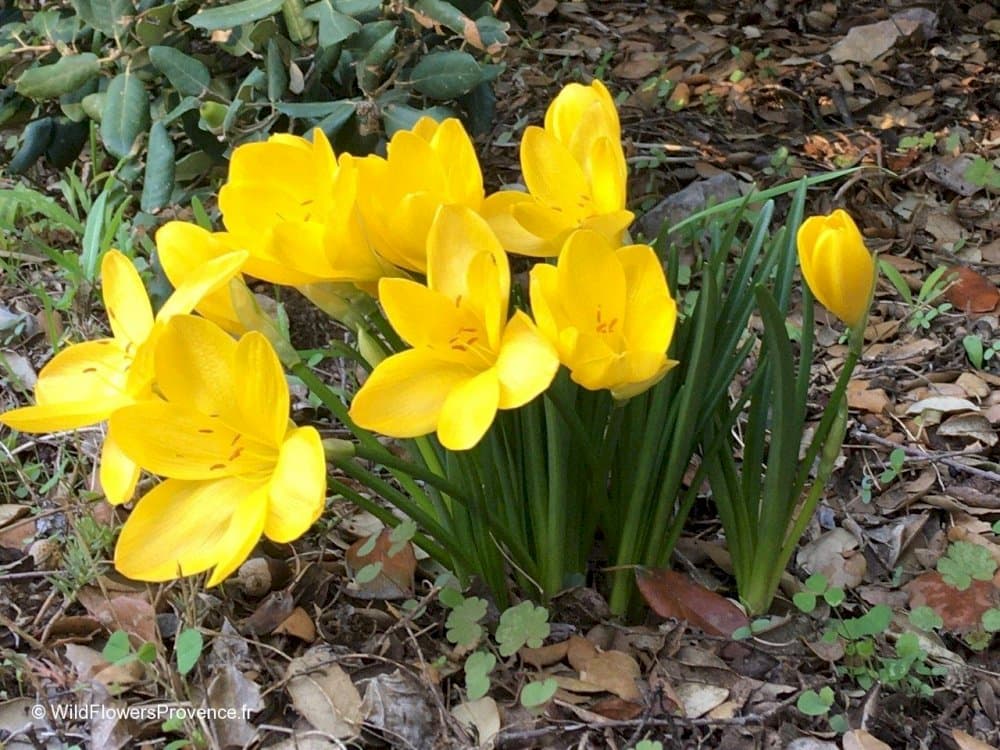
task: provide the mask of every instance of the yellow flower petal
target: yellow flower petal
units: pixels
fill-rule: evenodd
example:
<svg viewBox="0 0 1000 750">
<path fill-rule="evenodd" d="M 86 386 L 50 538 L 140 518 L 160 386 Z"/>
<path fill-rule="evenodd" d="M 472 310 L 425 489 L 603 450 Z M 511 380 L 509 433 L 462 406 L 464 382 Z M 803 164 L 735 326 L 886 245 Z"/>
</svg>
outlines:
<svg viewBox="0 0 1000 750">
<path fill-rule="evenodd" d="M 498 407 L 502 409 L 516 408 L 530 401 L 547 389 L 559 368 L 558 356 L 552 344 L 543 337 L 525 313 L 517 311 L 505 328 L 496 367 L 500 388 Z"/>
<path fill-rule="evenodd" d="M 597 139 L 591 147 L 586 165 L 586 173 L 592 189 L 594 211 L 600 214 L 612 213 L 624 209 L 626 201 L 626 186 L 627 174 L 623 169 L 624 165 L 620 144 L 613 143 L 609 137 Z"/>
<path fill-rule="evenodd" d="M 135 580 L 157 582 L 202 572 L 224 561 L 229 565 L 245 550 L 244 559 L 260 536 L 266 512 L 266 485 L 254 485 L 236 477 L 212 482 L 190 482 L 170 480 L 161 483 L 139 500 L 123 527 L 115 549 L 115 566 L 120 573 Z"/>
<path fill-rule="evenodd" d="M 427 270 L 428 286 L 451 299 L 467 298 L 480 299 L 479 293 L 483 290 L 470 290 L 469 269 L 473 259 L 481 253 L 487 253 L 492 257 L 497 273 L 494 283 L 498 288 L 491 293 L 505 299 L 509 296 L 510 277 L 509 267 L 502 247 L 486 220 L 471 210 L 456 206 L 444 206 L 440 210 L 430 231 L 427 242 L 428 265 Z"/>
<path fill-rule="evenodd" d="M 496 370 L 492 368 L 454 385 L 443 402 L 437 428 L 438 437 L 442 445 L 449 450 L 466 450 L 475 446 L 486 432 L 494 420 L 499 403 L 500 393 L 500 386 Z"/>
<path fill-rule="evenodd" d="M 566 147 L 553 136 L 541 128 L 530 126 L 525 131 L 521 145 L 521 160 L 523 176 L 531 194 L 548 207 L 559 209 L 574 223 L 594 213 L 591 189 L 580 166 Z"/>
<path fill-rule="evenodd" d="M 463 350 L 453 347 L 453 340 L 458 332 L 464 330 L 474 336 L 477 332 L 485 342 L 486 334 L 479 322 L 469 312 L 456 307 L 455 302 L 443 294 L 411 280 L 385 277 L 379 284 L 379 298 L 389 322 L 404 341 L 414 347 L 433 347 L 441 358 L 461 362 L 469 359 Z M 418 316 L 413 311 L 421 311 Z"/>
<path fill-rule="evenodd" d="M 115 338 L 128 343 L 137 344 L 145 341 L 153 325 L 153 312 L 144 285 L 131 261 L 119 251 L 112 249 L 106 253 L 102 261 L 102 282 L 104 286 L 103 295 L 107 315 Z"/>
<path fill-rule="evenodd" d="M 237 368 L 236 360 L 237 342 L 210 321 L 192 316 L 174 316 L 164 329 L 157 343 L 155 358 L 158 389 L 170 401 L 179 406 L 206 414 L 216 414 L 231 422 L 239 419 L 236 398 L 232 384 L 245 373 Z"/>
<path fill-rule="evenodd" d="M 235 251 L 207 260 L 196 268 L 192 269 L 163 305 L 156 316 L 156 321 L 165 321 L 174 315 L 190 313 L 206 296 L 226 286 L 240 271 L 248 256 L 245 251 Z"/>
<path fill-rule="evenodd" d="M 797 236 L 799 258 L 803 276 L 816 298 L 828 309 L 852 327 L 860 324 L 867 312 L 875 280 L 875 261 L 865 246 L 862 236 L 849 214 L 839 209 L 827 216 L 809 217 L 800 227 Z"/>
<path fill-rule="evenodd" d="M 100 484 L 109 503 L 116 505 L 128 502 L 134 494 L 140 474 L 140 467 L 123 452 L 117 442 L 109 431 L 104 441 L 100 462 L 99 475 Z"/>
<path fill-rule="evenodd" d="M 235 377 L 230 383 L 235 391 L 235 401 L 240 417 L 239 429 L 267 445 L 281 445 L 289 423 L 289 393 L 283 370 L 275 352 L 266 338 L 258 332 L 249 332 L 238 342 L 235 354 Z"/>
<path fill-rule="evenodd" d="M 618 250 L 617 255 L 625 273 L 627 294 L 624 327 L 624 333 L 628 349 L 665 353 L 672 339 L 677 317 L 676 303 L 670 295 L 662 264 L 651 247 L 646 245 L 631 245 Z"/>
<path fill-rule="evenodd" d="M 269 501 L 264 533 L 271 540 L 282 543 L 289 542 L 299 537 L 318 519 L 324 508 L 326 491 L 326 466 L 323 446 L 318 432 L 313 427 L 301 427 L 289 432 L 281 447 L 277 464 L 269 486 Z"/>
<path fill-rule="evenodd" d="M 216 586 L 237 570 L 242 563 L 247 559 L 259 540 L 266 524 L 268 496 L 266 486 L 261 486 L 245 496 L 239 502 L 228 527 L 218 545 L 218 559 L 211 575 L 206 583 L 207 588 Z"/>
<path fill-rule="evenodd" d="M 624 271 L 615 251 L 605 238 L 598 234 L 587 230 L 580 230 L 572 234 L 564 245 L 559 262 L 558 293 L 564 309 L 573 325 L 581 330 L 599 334 L 611 340 L 620 340 L 623 335 L 626 300 L 626 280 Z"/>
<path fill-rule="evenodd" d="M 211 417 L 173 403 L 147 401 L 120 409 L 110 416 L 110 429 L 122 450 L 139 465 L 156 474 L 172 478 L 190 480 L 207 480 L 238 475 L 269 474 L 279 456 L 276 446 L 265 445 L 227 424 L 217 417 Z"/>
<path fill-rule="evenodd" d="M 553 249 L 542 236 L 533 234 L 518 222 L 514 215 L 514 206 L 521 204 L 533 204 L 534 200 L 529 194 L 518 191 L 500 191 L 489 196 L 485 199 L 481 213 L 486 218 L 504 249 L 509 252 L 536 257 L 550 257 L 558 254 L 559 247 Z"/>
<path fill-rule="evenodd" d="M 355 396 L 350 409 L 350 416 L 361 427 L 396 437 L 415 437 L 434 432 L 445 400 L 452 389 L 476 374 L 469 367 L 451 362 L 443 361 L 432 352 L 422 349 L 410 349 L 389 357 L 378 365 Z"/>
<path fill-rule="evenodd" d="M 463 205 L 473 210 L 479 210 L 484 197 L 483 181 L 480 167 L 473 143 L 459 120 L 454 118 L 448 118 L 439 125 L 430 140 L 431 147 L 444 169 L 447 195 L 450 203 Z"/>
</svg>

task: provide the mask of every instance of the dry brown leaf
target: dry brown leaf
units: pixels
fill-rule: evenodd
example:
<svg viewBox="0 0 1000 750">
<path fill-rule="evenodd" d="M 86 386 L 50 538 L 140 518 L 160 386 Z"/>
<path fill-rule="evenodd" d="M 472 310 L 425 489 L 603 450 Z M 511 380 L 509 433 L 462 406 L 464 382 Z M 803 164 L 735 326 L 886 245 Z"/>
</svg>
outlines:
<svg viewBox="0 0 1000 750">
<path fill-rule="evenodd" d="M 847 395 L 849 407 L 876 414 L 882 413 L 890 406 L 891 402 L 884 389 L 880 388 L 868 389 L 868 381 L 858 380 L 849 381 Z"/>
<path fill-rule="evenodd" d="M 929 606 L 942 618 L 944 629 L 958 634 L 979 628 L 983 613 L 995 606 L 1000 599 L 1000 592 L 992 581 L 973 580 L 969 588 L 960 591 L 953 586 L 943 581 L 941 574 L 936 571 L 929 571 L 919 576 L 904 587 L 909 593 L 911 610 L 920 606 Z"/>
<path fill-rule="evenodd" d="M 595 656 L 599 653 L 598 649 L 587 639 L 577 635 L 573 635 L 567 642 L 567 660 L 572 667 L 579 672 L 583 669 L 587 661 Z"/>
<path fill-rule="evenodd" d="M 629 721 L 635 719 L 643 713 L 643 706 L 639 703 L 628 701 L 616 696 L 612 696 L 599 700 L 591 706 L 591 711 L 614 721 Z"/>
<path fill-rule="evenodd" d="M 476 730 L 478 745 L 483 746 L 488 745 L 499 732 L 501 727 L 501 721 L 497 704 L 491 697 L 487 696 L 475 701 L 462 703 L 452 708 L 451 714 L 460 722 L 468 728 L 472 728 Z"/>
<path fill-rule="evenodd" d="M 985 313 L 994 310 L 1000 300 L 1000 291 L 995 284 L 973 269 L 966 267 L 954 267 L 949 271 L 957 276 L 956 280 L 945 290 L 945 296 L 954 306 L 957 310 L 967 313 Z"/>
<path fill-rule="evenodd" d="M 676 693 L 680 700 L 684 716 L 689 719 L 699 718 L 719 706 L 729 698 L 729 690 L 723 687 L 692 682 L 685 682 L 677 686 Z"/>
<path fill-rule="evenodd" d="M 232 708 L 237 710 L 236 717 L 220 716 L 211 720 L 219 745 L 223 747 L 244 747 L 252 743 L 258 733 L 248 720 L 249 715 L 265 708 L 259 687 L 234 665 L 226 664 L 213 675 L 207 691 L 207 707 L 225 711 Z"/>
<path fill-rule="evenodd" d="M 348 590 L 352 596 L 365 599 L 402 599 L 412 596 L 417 562 L 411 542 L 396 543 L 391 540 L 391 529 L 383 529 L 379 534 L 372 549 L 367 554 L 361 555 L 360 551 L 370 545 L 370 539 L 360 539 L 350 546 L 346 553 L 346 560 L 350 570 L 355 574 L 365 566 L 377 564 L 381 566 L 378 574 L 371 580 L 353 584 Z"/>
<path fill-rule="evenodd" d="M 524 662 L 534 667 L 539 669 L 550 666 L 563 660 L 566 656 L 570 641 L 567 640 L 536 648 L 522 647 L 517 653 Z"/>
<path fill-rule="evenodd" d="M 872 24 L 868 24 L 851 28 L 845 37 L 832 46 L 829 51 L 830 58 L 837 63 L 849 62 L 869 63 L 884 54 L 892 48 L 901 33 L 893 21 L 886 20 Z"/>
<path fill-rule="evenodd" d="M 847 732 L 842 739 L 843 750 L 892 750 L 891 746 L 881 741 L 865 730 L 859 729 Z"/>
<path fill-rule="evenodd" d="M 866 558 L 858 550 L 859 543 L 856 537 L 845 529 L 838 527 L 822 534 L 816 539 L 801 547 L 796 556 L 797 564 L 810 574 L 820 573 L 825 576 L 830 585 L 847 589 L 853 589 L 861 583 L 867 570 Z"/>
<path fill-rule="evenodd" d="M 959 750 L 998 750 L 995 746 L 989 744 L 975 737 L 960 729 L 952 729 L 951 734 L 953 740 L 957 743 Z"/>
<path fill-rule="evenodd" d="M 747 625 L 749 621 L 744 612 L 731 601 L 697 584 L 684 574 L 669 570 L 637 567 L 635 577 L 640 592 L 653 611 L 663 617 L 670 617 L 687 621 L 708 633 L 728 637 L 736 630 Z"/>
<path fill-rule="evenodd" d="M 286 619 L 273 630 L 274 634 L 288 634 L 308 643 L 315 641 L 317 634 L 316 628 L 312 619 L 306 611 L 300 607 L 296 607 Z"/>
<path fill-rule="evenodd" d="M 153 642 L 157 641 L 156 626 L 156 613 L 149 601 L 139 595 L 126 595 L 114 596 L 108 599 L 100 589 L 88 586 L 79 591 L 77 598 L 90 614 L 110 631 L 121 629 L 139 639 L 140 642 Z"/>
<path fill-rule="evenodd" d="M 336 662 L 336 656 L 327 645 L 312 648 L 290 662 L 286 670 L 287 686 L 294 708 L 315 727 L 340 739 L 350 739 L 358 736 L 365 717 L 361 696 L 348 675 Z"/>
<path fill-rule="evenodd" d="M 639 665 L 633 657 L 621 651 L 611 650 L 600 653 L 586 661 L 584 668 L 579 672 L 582 681 L 594 684 L 626 701 L 641 701 L 641 694 L 636 683 L 641 674 Z"/>
</svg>

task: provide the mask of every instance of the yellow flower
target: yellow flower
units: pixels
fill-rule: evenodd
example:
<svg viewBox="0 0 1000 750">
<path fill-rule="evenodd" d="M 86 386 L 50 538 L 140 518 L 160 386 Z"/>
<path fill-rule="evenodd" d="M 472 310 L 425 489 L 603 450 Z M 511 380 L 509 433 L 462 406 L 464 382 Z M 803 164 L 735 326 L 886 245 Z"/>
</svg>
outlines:
<svg viewBox="0 0 1000 750">
<path fill-rule="evenodd" d="M 167 401 L 145 401 L 117 410 L 109 421 L 123 451 L 144 468 L 168 478 L 140 499 L 125 523 L 115 549 L 115 567 L 124 575 L 137 580 L 161 581 L 214 568 L 208 586 L 219 584 L 245 560 L 262 534 L 277 542 L 288 542 L 302 535 L 323 511 L 326 488 L 325 458 L 319 434 L 313 427 L 298 428 L 289 422 L 289 390 L 278 358 L 262 333 L 249 332 L 237 342 L 209 320 L 192 316 L 177 316 L 169 322 L 156 347 L 154 362 L 157 388 Z"/>
<path fill-rule="evenodd" d="M 797 234 L 798 252 L 802 275 L 815 296 L 825 307 L 852 328 L 858 326 L 865 320 L 875 285 L 875 261 L 865 245 L 862 235 L 850 215 L 841 208 L 828 215 L 808 217 L 800 227 Z"/>
<path fill-rule="evenodd" d="M 356 206 L 358 183 L 357 162 L 349 155 L 336 156 L 322 131 L 317 129 L 312 132 L 313 141 L 287 134 L 272 135 L 267 141 L 242 145 L 233 151 L 227 182 L 219 192 L 219 205 L 227 232 L 221 238 L 232 247 L 246 250 L 251 254 L 243 270 L 249 275 L 278 284 L 297 285 L 328 281 L 372 282 L 394 269 L 373 252 L 365 235 Z"/>
<path fill-rule="evenodd" d="M 518 310 L 508 322 L 510 279 L 507 258 L 485 220 L 467 208 L 444 207 L 432 227 L 428 240 L 427 287 L 409 280 L 385 278 L 379 284 L 379 299 L 392 326 L 412 348 L 391 356 L 379 363 L 354 398 L 349 414 L 360 426 L 396 437 L 415 437 L 436 430 L 442 445 L 455 451 L 471 448 L 483 437 L 499 409 L 513 409 L 526 403 L 547 389 L 559 367 L 555 349 L 542 337 L 528 316 Z"/>
<path fill-rule="evenodd" d="M 624 231 L 632 221 L 634 215 L 625 209 L 627 168 L 621 144 L 619 119 L 610 93 L 598 79 L 588 86 L 575 83 L 567 85 L 553 101 L 546 112 L 544 129 L 533 126 L 526 129 L 521 144 L 521 163 L 528 194 L 516 191 L 501 191 L 486 198 L 483 211 L 506 249 L 512 252 L 539 257 L 556 257 L 570 232 L 580 228 L 595 230 L 613 243 L 620 244 Z"/>
<path fill-rule="evenodd" d="M 0 423 L 24 432 L 49 432 L 72 429 L 100 423 L 121 407 L 152 397 L 152 351 L 165 323 L 174 315 L 189 312 L 207 295 L 226 284 L 238 271 L 246 256 L 243 252 L 229 253 L 206 262 L 190 272 L 154 318 L 149 300 L 140 277 L 129 259 L 117 250 L 110 250 L 102 260 L 103 299 L 114 337 L 74 344 L 59 352 L 41 371 L 35 389 L 35 405 L 9 411 L 0 416 Z M 137 466 L 121 452 L 113 432 L 109 431 L 103 446 L 100 469 L 101 484 L 109 501 L 116 504 L 126 502 L 133 494 L 139 471 Z"/>
<path fill-rule="evenodd" d="M 590 390 L 609 389 L 618 401 L 629 398 L 656 384 L 676 363 L 666 357 L 677 319 L 676 305 L 670 294 L 662 267 L 653 249 L 646 245 L 633 245 L 615 248 L 604 236 L 590 230 L 579 230 L 571 235 L 563 247 L 557 265 L 536 264 L 530 275 L 530 294 L 532 310 L 539 329 L 557 348 L 561 362 L 569 368 L 574 381 Z"/>
<path fill-rule="evenodd" d="M 477 212 L 481 209 L 484 196 L 482 177 L 474 146 L 459 120 L 450 118 L 439 123 L 425 116 L 410 131 L 396 131 L 388 145 L 387 158 L 370 156 L 360 161 L 361 178 L 358 196 L 366 230 L 378 253 L 397 266 L 423 274 L 427 271 L 427 238 L 437 210 L 444 205 L 463 206 Z"/>
</svg>

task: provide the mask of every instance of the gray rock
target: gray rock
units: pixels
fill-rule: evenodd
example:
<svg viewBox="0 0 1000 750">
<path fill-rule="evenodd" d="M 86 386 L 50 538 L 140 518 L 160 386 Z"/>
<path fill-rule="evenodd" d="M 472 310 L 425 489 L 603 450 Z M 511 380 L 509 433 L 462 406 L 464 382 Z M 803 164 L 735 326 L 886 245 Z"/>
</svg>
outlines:
<svg viewBox="0 0 1000 750">
<path fill-rule="evenodd" d="M 643 236 L 650 241 L 656 238 L 664 222 L 673 225 L 710 205 L 715 205 L 740 196 L 746 185 L 730 173 L 720 173 L 709 178 L 696 181 L 661 201 L 638 220 L 638 227 Z"/>
</svg>

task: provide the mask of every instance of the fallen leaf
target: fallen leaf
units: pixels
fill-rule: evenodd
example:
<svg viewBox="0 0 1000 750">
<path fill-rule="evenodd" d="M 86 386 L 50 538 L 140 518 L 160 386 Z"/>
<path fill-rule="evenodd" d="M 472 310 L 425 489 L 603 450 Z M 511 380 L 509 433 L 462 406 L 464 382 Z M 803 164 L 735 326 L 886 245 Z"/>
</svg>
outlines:
<svg viewBox="0 0 1000 750">
<path fill-rule="evenodd" d="M 868 389 L 868 381 L 856 380 L 849 381 L 847 393 L 848 405 L 851 409 L 856 409 L 876 414 L 884 412 L 892 403 L 883 388 Z"/>
<path fill-rule="evenodd" d="M 271 593 L 260 603 L 251 615 L 240 624 L 241 631 L 255 635 L 270 634 L 283 622 L 288 618 L 294 608 L 294 599 L 290 592 L 282 589 Z"/>
<path fill-rule="evenodd" d="M 858 550 L 859 543 L 856 537 L 845 529 L 838 527 L 822 534 L 814 540 L 802 546 L 796 555 L 796 561 L 802 569 L 811 574 L 819 573 L 825 576 L 829 586 L 852 589 L 861 583 L 867 570 L 866 558 Z"/>
<path fill-rule="evenodd" d="M 437 715 L 438 705 L 431 688 L 407 671 L 397 668 L 392 672 L 379 674 L 367 682 L 364 697 L 364 705 L 367 709 L 366 726 L 382 731 L 391 738 L 393 746 L 406 747 L 437 747 L 441 728 Z"/>
<path fill-rule="evenodd" d="M 956 266 L 949 271 L 956 276 L 955 281 L 945 290 L 945 296 L 954 306 L 957 310 L 967 313 L 985 313 L 994 310 L 1000 300 L 1000 289 L 985 277 L 973 269 L 962 266 Z"/>
<path fill-rule="evenodd" d="M 843 750 L 892 750 L 891 746 L 881 741 L 865 730 L 859 729 L 847 732 L 842 739 Z"/>
<path fill-rule="evenodd" d="M 697 584 L 684 574 L 669 570 L 638 567 L 635 574 L 637 585 L 643 597 L 653 610 L 662 617 L 669 617 L 688 621 L 711 635 L 730 636 L 736 630 L 747 625 L 749 621 L 744 612 L 731 601 Z"/>
<path fill-rule="evenodd" d="M 566 656 L 567 660 L 572 667 L 579 672 L 583 669 L 587 661 L 595 656 L 599 653 L 598 649 L 587 639 L 581 636 L 573 635 L 567 642 L 567 652 Z"/>
<path fill-rule="evenodd" d="M 581 680 L 594 684 L 624 700 L 635 702 L 641 700 L 641 694 L 635 682 L 641 675 L 639 666 L 633 657 L 621 651 L 610 650 L 598 654 L 587 660 L 580 672 Z"/>
<path fill-rule="evenodd" d="M 452 708 L 451 714 L 460 722 L 468 728 L 472 728 L 476 730 L 478 745 L 483 746 L 488 745 L 499 732 L 501 727 L 499 712 L 496 702 L 491 697 L 487 696 L 475 701 L 462 703 Z"/>
<path fill-rule="evenodd" d="M 916 414 L 921 414 L 926 411 L 933 411 L 945 413 L 950 412 L 961 412 L 965 411 L 974 412 L 979 412 L 979 407 L 967 399 L 945 396 L 938 396 L 923 399 L 908 406 L 905 413 L 909 415 Z"/>
<path fill-rule="evenodd" d="M 993 446 L 999 441 L 996 431 L 992 428 L 988 419 L 983 414 L 962 414 L 950 417 L 940 424 L 937 429 L 937 435 L 942 436 L 971 438 L 979 441 L 988 446 Z"/>
<path fill-rule="evenodd" d="M 639 703 L 628 701 L 616 696 L 611 696 L 598 701 L 591 706 L 592 711 L 609 719 L 617 721 L 629 721 L 635 719 L 643 713 L 643 706 Z"/>
<path fill-rule="evenodd" d="M 296 607 L 287 618 L 276 627 L 273 631 L 274 634 L 288 634 L 308 643 L 315 641 L 317 634 L 316 628 L 312 619 L 304 609 L 300 607 Z"/>
<path fill-rule="evenodd" d="M 349 568 L 355 576 L 363 568 L 370 565 L 379 565 L 378 573 L 370 580 L 352 585 L 347 591 L 354 597 L 366 599 L 404 599 L 413 595 L 414 577 L 417 563 L 412 544 L 408 542 L 398 544 L 391 539 L 392 530 L 386 528 L 381 531 L 375 541 L 373 547 L 370 539 L 360 539 L 350 546 L 346 553 L 346 560 Z M 367 550 L 367 554 L 361 554 L 362 550 Z"/>
<path fill-rule="evenodd" d="M 100 589 L 88 586 L 78 592 L 77 598 L 87 611 L 110 631 L 121 629 L 137 638 L 141 642 L 153 642 L 157 641 L 156 626 L 156 613 L 149 601 L 134 595 L 124 595 L 107 598 Z"/>
<path fill-rule="evenodd" d="M 348 675 L 336 662 L 336 657 L 331 649 L 325 645 L 312 648 L 290 662 L 286 670 L 287 686 L 294 708 L 315 727 L 340 739 L 351 739 L 359 736 L 365 715 L 360 694 Z"/>
<path fill-rule="evenodd" d="M 856 26 L 850 29 L 845 37 L 840 40 L 829 49 L 829 56 L 834 62 L 841 63 L 849 61 L 861 63 L 870 63 L 891 49 L 900 35 L 900 31 L 893 21 L 888 20 L 870 24 Z"/>
<path fill-rule="evenodd" d="M 557 663 L 561 661 L 566 657 L 570 641 L 567 640 L 536 648 L 522 647 L 517 653 L 524 662 L 536 668 L 540 669 Z"/>
<path fill-rule="evenodd" d="M 909 593 L 911 610 L 921 606 L 929 606 L 942 618 L 945 630 L 957 633 L 966 632 L 980 628 L 983 613 L 995 606 L 1000 599 L 1000 592 L 992 581 L 973 580 L 967 589 L 960 591 L 953 586 L 944 582 L 938 571 L 928 571 L 908 583 L 904 588 Z"/>
<path fill-rule="evenodd" d="M 692 682 L 685 682 L 677 686 L 676 693 L 681 702 L 684 716 L 689 719 L 699 718 L 723 703 L 729 696 L 729 691 L 723 687 Z"/>
<path fill-rule="evenodd" d="M 989 744 L 975 737 L 960 729 L 952 729 L 951 732 L 953 740 L 957 743 L 959 750 L 998 750 L 995 746 Z"/>
<path fill-rule="evenodd" d="M 207 696 L 208 707 L 219 709 L 222 715 L 210 720 L 213 726 L 217 740 L 222 747 L 244 747 L 252 743 L 257 735 L 257 731 L 248 720 L 250 713 L 258 712 L 265 707 L 259 687 L 234 665 L 227 664 L 214 674 L 208 687 Z M 230 709 L 236 709 L 236 716 L 230 718 L 223 713 Z"/>
</svg>

